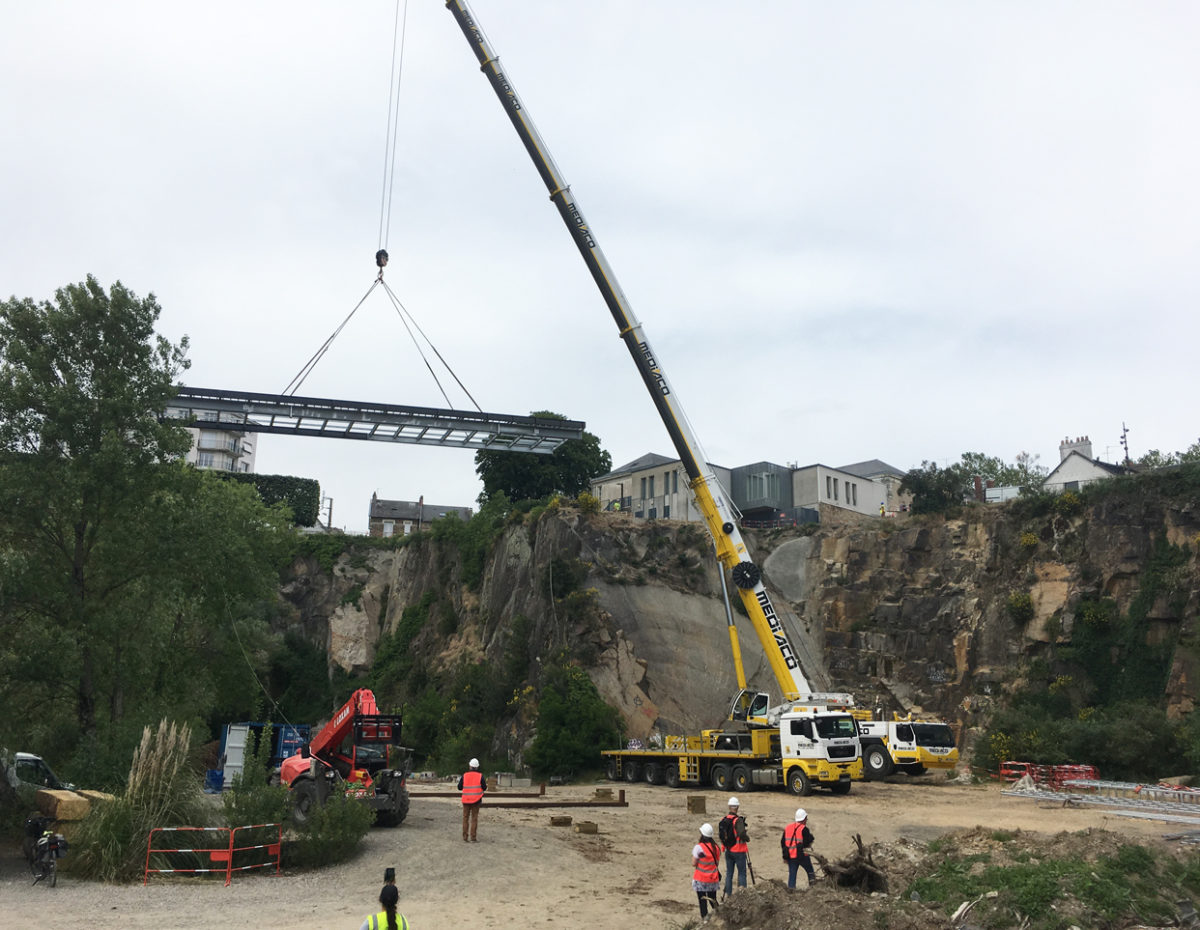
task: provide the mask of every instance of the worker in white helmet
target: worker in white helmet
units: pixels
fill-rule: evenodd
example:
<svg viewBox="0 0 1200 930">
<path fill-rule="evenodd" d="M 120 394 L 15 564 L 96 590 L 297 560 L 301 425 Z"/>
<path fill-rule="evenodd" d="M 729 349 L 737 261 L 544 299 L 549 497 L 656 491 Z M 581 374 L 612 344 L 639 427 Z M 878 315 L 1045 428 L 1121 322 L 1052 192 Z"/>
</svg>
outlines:
<svg viewBox="0 0 1200 930">
<path fill-rule="evenodd" d="M 707 915 L 710 903 L 715 914 L 717 907 L 717 899 L 716 895 L 720 882 L 721 875 L 719 870 L 720 850 L 713 838 L 713 828 L 711 824 L 705 823 L 700 826 L 700 836 L 692 851 L 693 877 L 692 886 L 697 894 L 702 921 Z"/>
<path fill-rule="evenodd" d="M 719 837 L 725 850 L 726 868 L 724 894 L 727 898 L 732 893 L 734 869 L 738 871 L 738 887 L 746 888 L 746 876 L 748 856 L 748 833 L 744 817 L 739 814 L 740 804 L 738 797 L 729 797 L 728 802 L 728 812 L 719 823 Z"/>
<path fill-rule="evenodd" d="M 815 837 L 808 825 L 808 815 L 806 809 L 800 808 L 795 811 L 795 821 L 784 828 L 781 843 L 783 858 L 788 867 L 788 891 L 794 891 L 797 872 L 800 867 L 805 868 L 810 886 L 816 880 L 808 849 L 813 844 Z"/>
<path fill-rule="evenodd" d="M 458 782 L 463 808 L 462 833 L 464 841 L 476 842 L 479 810 L 487 787 L 486 782 L 479 770 L 480 764 L 478 759 L 472 758 L 469 762 L 469 770 L 460 777 Z"/>
</svg>

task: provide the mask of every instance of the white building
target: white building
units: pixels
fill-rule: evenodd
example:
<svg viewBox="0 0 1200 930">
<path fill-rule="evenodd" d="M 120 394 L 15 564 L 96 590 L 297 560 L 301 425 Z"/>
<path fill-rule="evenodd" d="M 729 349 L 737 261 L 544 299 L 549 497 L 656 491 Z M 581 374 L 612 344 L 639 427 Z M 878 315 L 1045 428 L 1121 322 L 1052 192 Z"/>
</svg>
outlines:
<svg viewBox="0 0 1200 930">
<path fill-rule="evenodd" d="M 255 457 L 257 434 L 219 429 L 215 422 L 210 428 L 204 425 L 205 416 L 201 415 L 197 426 L 187 428 L 193 439 L 191 448 L 186 456 L 186 461 L 199 468 L 248 473 L 255 472 Z M 215 421 L 216 413 L 210 414 Z"/>
<path fill-rule="evenodd" d="M 702 521 L 702 516 L 695 507 L 686 472 L 680 460 L 652 453 L 648 453 L 604 475 L 591 480 L 590 493 L 599 499 L 602 510 L 626 512 L 637 518 L 648 519 L 669 519 L 690 522 Z M 730 469 L 708 464 L 729 497 Z"/>
<path fill-rule="evenodd" d="M 1094 481 L 1130 473 L 1131 469 L 1125 466 L 1101 462 L 1092 457 L 1092 445 L 1089 437 L 1085 436 L 1074 439 L 1066 438 L 1060 444 L 1060 463 L 1047 476 L 1044 486 L 1046 490 L 1058 493 L 1068 490 L 1076 491 Z"/>
</svg>

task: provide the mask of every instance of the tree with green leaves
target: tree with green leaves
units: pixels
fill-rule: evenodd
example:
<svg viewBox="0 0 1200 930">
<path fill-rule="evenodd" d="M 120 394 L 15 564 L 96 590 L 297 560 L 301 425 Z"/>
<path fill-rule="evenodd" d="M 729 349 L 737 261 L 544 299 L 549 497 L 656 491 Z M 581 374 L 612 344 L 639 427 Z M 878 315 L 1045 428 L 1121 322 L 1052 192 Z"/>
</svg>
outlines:
<svg viewBox="0 0 1200 930">
<path fill-rule="evenodd" d="M 961 506 L 972 490 L 972 476 L 961 462 L 940 469 L 935 462 L 924 461 L 920 468 L 909 470 L 902 479 L 899 490 L 901 494 L 911 494 L 913 499 L 912 508 L 913 513 L 943 513 L 952 508 Z"/>
<path fill-rule="evenodd" d="M 991 480 L 997 487 L 1012 487 L 1035 488 L 1041 486 L 1048 472 L 1046 468 L 1037 464 L 1039 456 L 1025 452 L 1018 453 L 1013 464 L 1006 463 L 1002 458 L 975 452 L 962 453 L 960 465 L 969 478 L 980 477 L 986 482 Z"/>
<path fill-rule="evenodd" d="M 33 741 L 64 751 L 75 744 L 102 745 L 101 732 L 176 713 L 189 717 L 205 713 L 228 688 L 249 688 L 244 650 L 257 649 L 265 600 L 274 597 L 278 566 L 292 538 L 285 509 L 263 506 L 253 488 L 226 482 L 182 463 L 191 439 L 183 428 L 159 422 L 186 362 L 186 338 L 174 346 L 153 330 L 161 309 L 152 295 L 141 299 L 118 282 L 107 291 L 93 277 L 57 290 L 53 302 L 13 298 L 0 304 L 0 535 L 0 699 L 6 707 L 38 707 L 37 715 L 0 721 L 0 737 Z"/>
<path fill-rule="evenodd" d="M 1145 468 L 1154 469 L 1195 462 L 1200 462 L 1200 441 L 1198 441 L 1182 452 L 1163 453 L 1157 449 L 1150 450 L 1137 460 L 1137 464 Z"/>
<path fill-rule="evenodd" d="M 567 774 L 601 766 L 603 758 L 600 753 L 603 748 L 618 748 L 623 735 L 623 726 L 618 712 L 602 700 L 594 684 L 583 669 L 560 658 L 558 662 L 547 666 L 538 708 L 537 734 L 526 755 L 526 761 L 537 772 L 553 774 Z"/>
<path fill-rule="evenodd" d="M 514 502 L 544 498 L 556 494 L 573 497 L 589 488 L 591 479 L 607 473 L 612 467 L 611 457 L 594 434 L 585 431 L 581 439 L 564 441 L 553 453 L 545 454 L 482 450 L 475 455 L 476 472 L 485 486 L 479 500 L 481 504 L 500 491 Z M 564 420 L 564 415 L 540 410 L 531 416 Z"/>
</svg>

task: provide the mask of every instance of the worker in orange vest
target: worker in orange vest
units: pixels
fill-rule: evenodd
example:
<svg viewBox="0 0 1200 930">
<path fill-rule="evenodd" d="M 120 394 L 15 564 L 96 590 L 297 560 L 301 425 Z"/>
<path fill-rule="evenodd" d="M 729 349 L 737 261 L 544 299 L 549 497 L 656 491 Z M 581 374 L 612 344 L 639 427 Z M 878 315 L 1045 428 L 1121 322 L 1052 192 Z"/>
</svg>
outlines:
<svg viewBox="0 0 1200 930">
<path fill-rule="evenodd" d="M 719 869 L 720 850 L 713 838 L 713 829 L 710 823 L 704 823 L 700 828 L 700 836 L 692 851 L 693 875 L 692 885 L 697 894 L 701 918 L 706 918 L 710 904 L 715 914 L 717 908 L 717 893 L 721 876 Z"/>
<path fill-rule="evenodd" d="M 469 763 L 469 770 L 459 778 L 458 782 L 463 808 L 462 831 L 463 841 L 477 842 L 476 838 L 479 811 L 486 788 L 486 783 L 480 771 L 478 759 L 472 758 Z"/>
<path fill-rule="evenodd" d="M 814 836 L 807 823 L 808 816 L 805 808 L 796 809 L 794 822 L 784 828 L 781 843 L 783 858 L 788 867 L 788 890 L 794 890 L 798 871 L 801 867 L 805 868 L 810 886 L 816 879 L 808 851 L 814 840 Z"/>
</svg>

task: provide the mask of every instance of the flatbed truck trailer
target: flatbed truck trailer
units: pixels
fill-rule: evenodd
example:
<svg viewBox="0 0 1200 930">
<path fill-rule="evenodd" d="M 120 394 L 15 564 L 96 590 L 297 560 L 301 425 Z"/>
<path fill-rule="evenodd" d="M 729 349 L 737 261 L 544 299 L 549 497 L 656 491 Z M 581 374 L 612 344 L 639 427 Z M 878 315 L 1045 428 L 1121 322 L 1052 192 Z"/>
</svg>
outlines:
<svg viewBox="0 0 1200 930">
<path fill-rule="evenodd" d="M 830 789 L 835 794 L 849 793 L 853 781 L 863 779 L 863 767 L 855 720 L 850 714 L 825 705 L 797 707 L 781 715 L 777 727 L 727 728 L 703 731 L 700 736 L 665 736 L 662 748 L 635 748 L 602 751 L 609 779 L 680 787 L 690 785 L 740 793 L 757 788 L 785 788 L 800 796 L 808 796 L 816 786 Z"/>
</svg>

